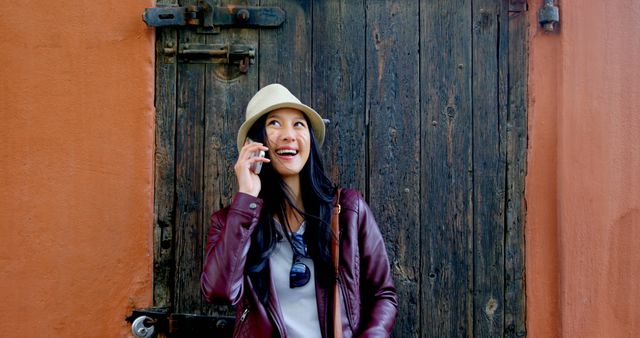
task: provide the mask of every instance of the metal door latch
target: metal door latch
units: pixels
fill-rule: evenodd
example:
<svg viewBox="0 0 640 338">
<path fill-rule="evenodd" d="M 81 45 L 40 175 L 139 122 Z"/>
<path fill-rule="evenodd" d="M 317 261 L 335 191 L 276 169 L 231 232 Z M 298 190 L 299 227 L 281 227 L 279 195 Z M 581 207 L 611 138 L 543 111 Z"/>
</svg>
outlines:
<svg viewBox="0 0 640 338">
<path fill-rule="evenodd" d="M 164 334 L 170 337 L 231 337 L 234 328 L 235 318 L 227 316 L 214 316 L 187 314 L 171 313 L 168 308 L 150 308 L 133 310 L 132 314 L 125 319 L 132 324 L 132 332 L 135 337 L 141 337 L 145 338 L 154 337 L 154 334 Z"/>
<path fill-rule="evenodd" d="M 285 17 L 285 13 L 281 8 L 275 7 L 239 6 L 234 5 L 220 6 L 216 6 L 211 3 L 217 4 L 216 0 L 200 0 L 197 4 L 183 7 L 173 6 L 150 8 L 146 8 L 143 15 L 144 22 L 153 27 L 176 26 L 190 26 L 197 27 L 198 33 L 220 33 L 220 27 L 279 27 L 284 21 Z"/>
<path fill-rule="evenodd" d="M 560 18 L 559 17 L 559 8 L 554 5 L 554 0 L 545 0 L 543 7 L 539 10 L 538 15 L 539 22 L 543 27 L 546 31 L 553 32 L 555 28 L 555 25 L 559 23 Z"/>
<path fill-rule="evenodd" d="M 253 64 L 256 56 L 256 51 L 253 46 L 240 44 L 207 44 L 187 43 L 179 46 L 177 54 L 179 61 L 187 63 L 206 63 L 229 64 L 235 64 L 239 65 L 240 72 L 245 74 L 248 70 L 249 64 Z"/>
</svg>

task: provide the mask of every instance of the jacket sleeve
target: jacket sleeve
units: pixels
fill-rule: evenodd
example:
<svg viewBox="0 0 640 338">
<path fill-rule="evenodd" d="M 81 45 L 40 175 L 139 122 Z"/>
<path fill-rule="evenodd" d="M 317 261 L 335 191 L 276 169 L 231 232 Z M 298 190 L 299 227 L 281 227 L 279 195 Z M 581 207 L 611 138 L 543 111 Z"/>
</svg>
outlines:
<svg viewBox="0 0 640 338">
<path fill-rule="evenodd" d="M 251 234 L 257 225 L 262 205 L 262 199 L 243 193 L 238 193 L 234 198 L 230 206 L 214 213 L 211 217 L 211 225 L 207 236 L 206 253 L 201 280 L 201 287 L 203 294 L 207 301 L 224 300 L 234 305 L 241 299 L 243 291 L 243 280 L 246 260 L 250 245 Z"/>
<path fill-rule="evenodd" d="M 358 222 L 361 262 L 361 296 L 363 313 L 359 337 L 388 337 L 395 321 L 398 304 L 396 290 L 392 278 L 389 261 L 381 233 L 370 208 L 361 196 L 358 200 Z"/>
</svg>

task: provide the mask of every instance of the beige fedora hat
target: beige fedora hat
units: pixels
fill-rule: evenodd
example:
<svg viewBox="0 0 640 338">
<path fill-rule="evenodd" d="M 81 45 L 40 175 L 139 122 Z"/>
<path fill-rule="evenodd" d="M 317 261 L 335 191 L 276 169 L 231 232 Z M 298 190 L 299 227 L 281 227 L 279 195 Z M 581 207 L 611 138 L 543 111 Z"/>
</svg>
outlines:
<svg viewBox="0 0 640 338">
<path fill-rule="evenodd" d="M 325 126 L 322 117 L 312 108 L 304 104 L 297 98 L 286 88 L 279 84 L 271 84 L 262 88 L 252 97 L 247 106 L 245 120 L 239 129 L 237 137 L 237 146 L 239 151 L 244 145 L 248 132 L 254 123 L 262 116 L 274 110 L 281 108 L 292 108 L 297 109 L 304 113 L 308 119 L 318 144 L 322 145 L 325 133 Z"/>
</svg>

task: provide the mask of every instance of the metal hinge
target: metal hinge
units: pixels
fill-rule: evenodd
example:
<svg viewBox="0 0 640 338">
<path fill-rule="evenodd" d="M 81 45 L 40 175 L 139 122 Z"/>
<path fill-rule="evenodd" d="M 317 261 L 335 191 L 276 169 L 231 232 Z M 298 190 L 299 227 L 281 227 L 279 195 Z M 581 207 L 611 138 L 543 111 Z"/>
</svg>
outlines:
<svg viewBox="0 0 640 338">
<path fill-rule="evenodd" d="M 285 13 L 281 8 L 275 7 L 239 6 L 235 5 L 219 6 L 214 6 L 218 2 L 211 0 L 200 0 L 197 4 L 183 7 L 172 6 L 151 8 L 146 8 L 143 15 L 143 19 L 147 25 L 154 27 L 177 26 L 186 26 L 196 27 L 199 33 L 219 33 L 221 27 L 279 27 L 284 21 L 285 17 Z"/>
</svg>

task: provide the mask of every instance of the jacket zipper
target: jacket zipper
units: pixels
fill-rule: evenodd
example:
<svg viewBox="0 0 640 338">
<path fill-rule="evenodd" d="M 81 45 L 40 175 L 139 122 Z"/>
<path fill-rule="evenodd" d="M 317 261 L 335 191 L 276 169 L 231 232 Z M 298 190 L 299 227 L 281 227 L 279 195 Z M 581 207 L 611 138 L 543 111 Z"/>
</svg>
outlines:
<svg viewBox="0 0 640 338">
<path fill-rule="evenodd" d="M 249 312 L 249 310 L 247 307 L 243 312 L 240 318 L 240 323 L 243 323 L 246 319 L 247 316 Z"/>
<path fill-rule="evenodd" d="M 245 337 L 247 336 L 246 332 L 247 330 L 245 327 L 244 323 L 246 319 L 249 312 L 249 310 L 247 306 L 243 311 L 239 319 L 239 323 L 236 324 L 234 329 L 233 336 L 234 338 L 239 337 Z"/>
</svg>

